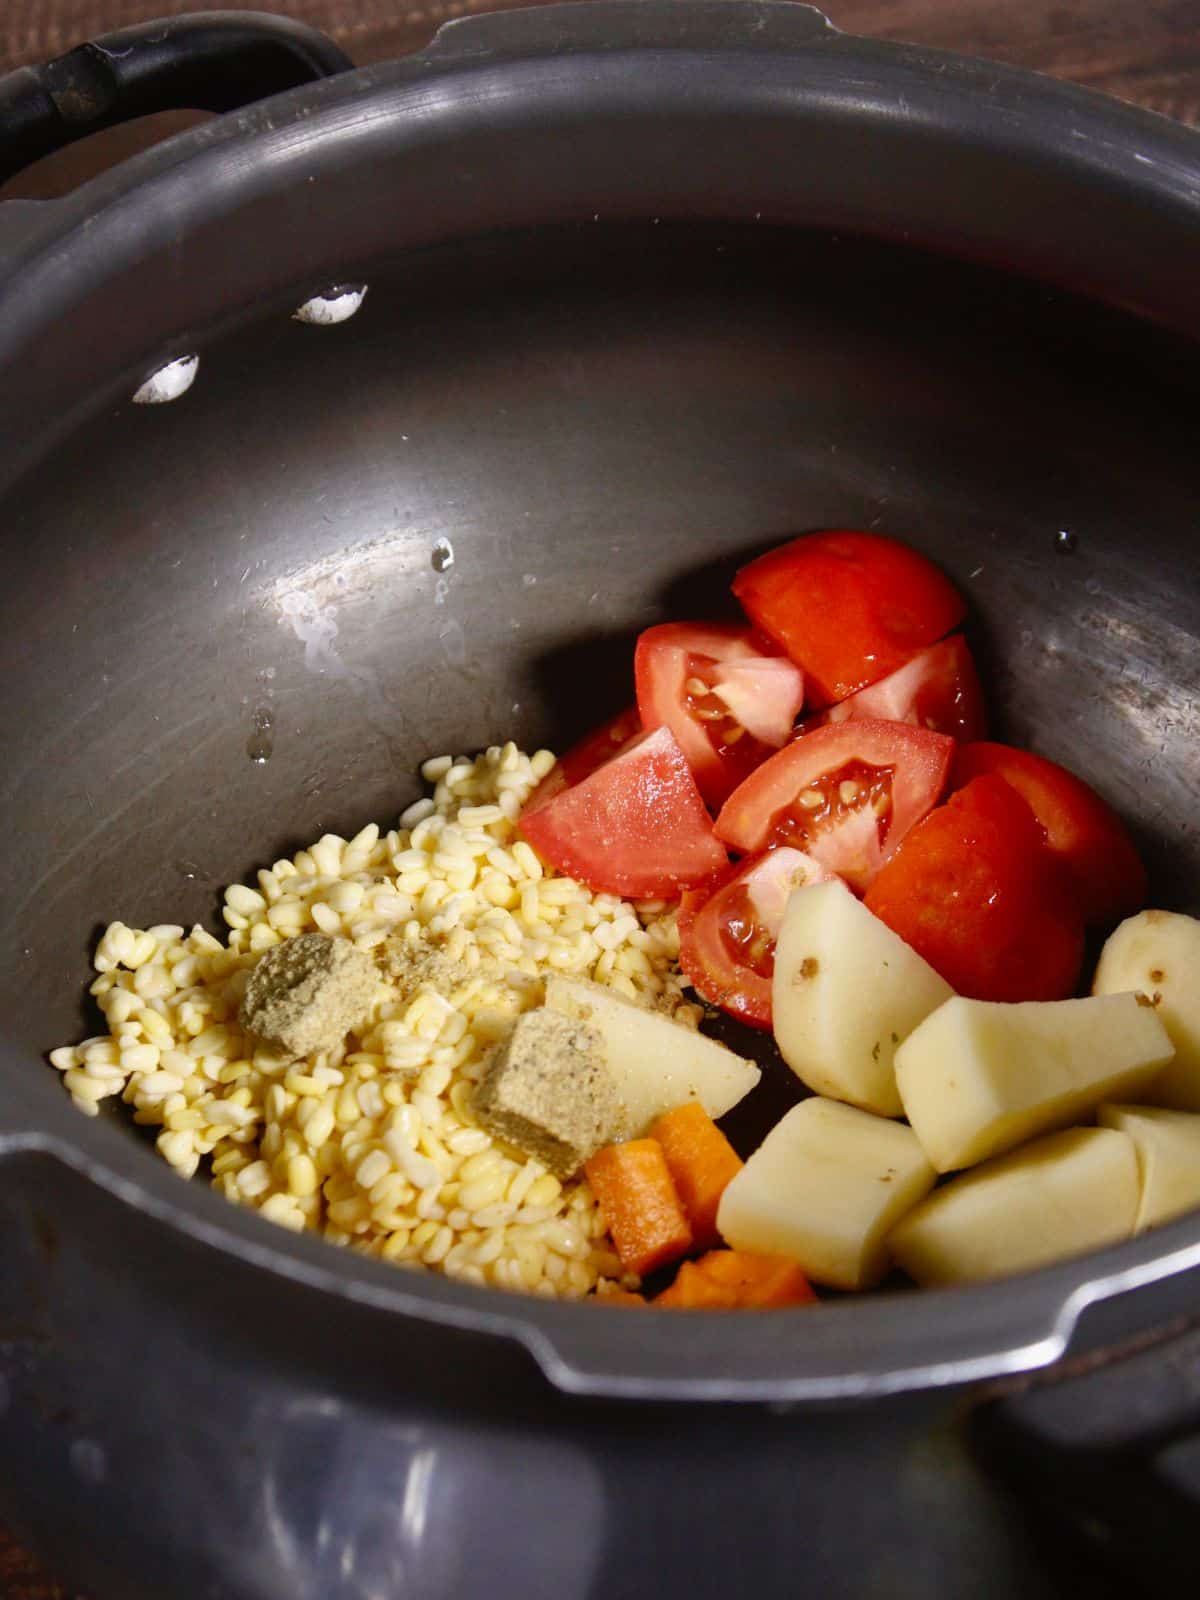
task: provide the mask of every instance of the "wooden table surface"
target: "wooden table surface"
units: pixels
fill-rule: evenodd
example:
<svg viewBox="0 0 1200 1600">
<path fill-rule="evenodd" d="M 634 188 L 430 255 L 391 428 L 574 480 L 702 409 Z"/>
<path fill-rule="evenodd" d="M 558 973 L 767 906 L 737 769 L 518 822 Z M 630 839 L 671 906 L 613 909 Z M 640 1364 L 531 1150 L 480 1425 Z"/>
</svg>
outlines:
<svg viewBox="0 0 1200 1600">
<path fill-rule="evenodd" d="M 834 24 L 845 31 L 930 45 L 993 58 L 1077 81 L 1194 125 L 1200 125 L 1200 0 L 828 0 L 823 8 Z M 349 0 L 260 0 L 251 7 L 223 0 L 0 0 L 0 70 L 47 59 L 92 35 L 152 17 L 213 8 L 283 10 L 331 34 L 360 65 L 419 49 L 445 20 L 471 12 L 507 9 L 512 0 Z M 23 1550 L 0 1530 L 0 1596 L 5 1600 L 68 1600 L 68 1596 Z M 95 159 L 84 145 L 31 173 L 10 192 L 51 196 L 87 174 L 88 167 L 136 145 L 138 136 L 117 134 Z"/>
<path fill-rule="evenodd" d="M 842 30 L 932 45 L 985 56 L 1073 79 L 1193 124 L 1200 122 L 1200 3 L 1196 0 L 826 0 L 823 9 Z M 505 9 L 513 0 L 319 0 L 260 0 L 253 6 L 230 5 L 229 0 L 0 0 L 0 69 L 51 57 L 90 35 L 147 18 L 215 7 L 285 11 L 331 34 L 359 64 L 389 58 L 418 48 L 444 20 L 471 12 Z"/>
</svg>

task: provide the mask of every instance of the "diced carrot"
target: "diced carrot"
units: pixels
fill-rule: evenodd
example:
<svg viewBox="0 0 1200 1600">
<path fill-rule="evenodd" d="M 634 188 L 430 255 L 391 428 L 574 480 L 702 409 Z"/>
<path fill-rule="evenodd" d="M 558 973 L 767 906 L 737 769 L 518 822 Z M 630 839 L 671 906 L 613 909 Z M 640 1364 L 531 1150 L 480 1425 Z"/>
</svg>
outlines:
<svg viewBox="0 0 1200 1600">
<path fill-rule="evenodd" d="M 711 1279 L 694 1262 L 684 1262 L 672 1284 L 655 1297 L 651 1304 L 657 1307 L 681 1309 L 733 1309 L 737 1303 L 732 1291 Z"/>
<path fill-rule="evenodd" d="M 741 1168 L 743 1164 L 726 1137 L 698 1101 L 688 1101 L 659 1116 L 649 1131 L 662 1147 L 667 1164 L 692 1228 L 696 1246 L 707 1247 L 718 1245 L 721 1239 L 716 1224 L 717 1209 L 724 1189 Z"/>
<path fill-rule="evenodd" d="M 692 1245 L 692 1234 L 661 1147 L 655 1139 L 643 1138 L 602 1148 L 585 1163 L 584 1171 L 605 1218 L 618 1255 L 625 1270 L 642 1276 L 686 1254 Z"/>
<path fill-rule="evenodd" d="M 594 1298 L 595 1303 L 606 1305 L 615 1305 L 645 1307 L 648 1303 L 643 1296 L 631 1291 L 619 1288 L 598 1291 Z"/>
<path fill-rule="evenodd" d="M 728 1250 L 711 1251 L 696 1262 L 685 1262 L 672 1285 L 653 1301 L 653 1305 L 685 1309 L 768 1309 L 813 1302 L 817 1297 L 795 1262 L 785 1257 Z"/>
<path fill-rule="evenodd" d="M 789 1257 L 732 1250 L 714 1250 L 695 1264 L 714 1284 L 735 1291 L 738 1305 L 746 1307 L 771 1307 L 814 1302 L 818 1298 L 797 1263 Z"/>
</svg>

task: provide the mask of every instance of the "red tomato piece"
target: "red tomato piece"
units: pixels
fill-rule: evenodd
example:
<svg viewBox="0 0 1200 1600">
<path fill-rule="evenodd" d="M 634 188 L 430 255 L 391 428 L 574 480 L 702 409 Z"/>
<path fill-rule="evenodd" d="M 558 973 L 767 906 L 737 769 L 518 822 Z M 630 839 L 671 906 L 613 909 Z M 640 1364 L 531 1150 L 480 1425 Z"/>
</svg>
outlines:
<svg viewBox="0 0 1200 1600">
<path fill-rule="evenodd" d="M 794 664 L 742 624 L 667 623 L 650 628 L 639 637 L 635 652 L 635 676 L 639 714 L 646 729 L 667 725 L 678 739 L 706 802 L 717 808 L 750 771 L 789 739 L 803 699 L 803 674 Z"/>
<path fill-rule="evenodd" d="M 866 717 L 905 723 L 942 733 L 961 741 L 981 740 L 986 735 L 986 719 L 979 677 L 963 636 L 956 634 L 914 655 L 903 667 L 808 720 L 802 730 Z"/>
<path fill-rule="evenodd" d="M 580 740 L 561 757 L 560 763 L 568 785 L 577 784 L 614 756 L 643 731 L 636 706 L 630 706 Z"/>
<path fill-rule="evenodd" d="M 1023 796 L 1045 831 L 1048 848 L 1059 857 L 1071 878 L 1086 922 L 1111 923 L 1133 914 L 1145 904 L 1148 889 L 1145 869 L 1123 823 L 1096 792 L 1071 772 L 1042 757 L 997 743 L 967 744 L 957 752 L 951 785 L 957 789 L 981 774 L 992 773 L 1004 779 Z"/>
<path fill-rule="evenodd" d="M 1075 992 L 1083 954 L 1083 922 L 1064 871 L 1045 845 L 1044 833 L 1032 811 L 1015 789 L 998 777 L 986 774 L 973 780 L 917 825 L 868 890 L 863 903 L 906 941 L 960 994 L 977 999 L 1009 1002 L 1068 998 Z"/>
<path fill-rule="evenodd" d="M 900 668 L 917 649 L 937 641 L 961 623 L 966 603 L 945 576 L 922 555 L 894 539 L 872 533 L 835 530 L 805 535 L 773 550 L 739 570 L 732 588 L 751 621 L 805 671 L 808 703 L 818 708 L 837 702 Z"/>
<path fill-rule="evenodd" d="M 585 736 L 560 758 L 532 792 L 523 809 L 525 815 L 539 808 L 555 795 L 572 785 L 580 782 L 641 734 L 642 727 L 637 708 L 633 706 L 626 709 Z"/>
<path fill-rule="evenodd" d="M 684 887 L 710 878 L 727 860 L 680 747 L 668 728 L 661 728 L 641 736 L 578 783 L 563 790 L 520 818 L 519 831 L 544 861 L 592 889 L 637 898 L 674 897 Z"/>
<path fill-rule="evenodd" d="M 770 1029 L 775 946 L 790 893 L 799 886 L 824 881 L 832 876 L 819 862 L 797 850 L 783 847 L 729 867 L 715 882 L 684 892 L 679 913 L 680 966 L 702 998 L 755 1027 Z"/>
<path fill-rule="evenodd" d="M 729 798 L 716 820 L 716 836 L 737 852 L 753 855 L 784 844 L 808 853 L 859 891 L 865 888 L 907 833 L 937 802 L 947 781 L 954 744 L 947 736 L 897 723 L 865 719 L 820 728 L 789 744 L 752 773 Z"/>
</svg>

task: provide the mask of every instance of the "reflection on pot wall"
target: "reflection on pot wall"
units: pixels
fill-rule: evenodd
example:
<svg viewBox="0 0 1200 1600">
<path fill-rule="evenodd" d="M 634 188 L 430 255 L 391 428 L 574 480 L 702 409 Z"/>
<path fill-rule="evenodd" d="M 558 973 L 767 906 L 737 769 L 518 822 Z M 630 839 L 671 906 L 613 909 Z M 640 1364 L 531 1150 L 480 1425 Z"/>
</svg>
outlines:
<svg viewBox="0 0 1200 1600">
<path fill-rule="evenodd" d="M 353 1411 L 336 1400 L 298 1401 L 281 1413 L 264 1407 L 262 1435 L 275 1441 L 262 1466 L 259 1517 L 250 1517 L 266 1537 L 245 1547 L 252 1569 L 238 1594 L 287 1595 L 290 1600 L 392 1600 L 407 1594 L 426 1600 L 459 1600 L 487 1589 L 494 1593 L 587 1594 L 599 1567 L 607 1518 L 601 1477 L 584 1451 L 547 1437 L 462 1423 L 397 1423 L 392 1429 L 366 1431 L 353 1426 Z"/>
</svg>

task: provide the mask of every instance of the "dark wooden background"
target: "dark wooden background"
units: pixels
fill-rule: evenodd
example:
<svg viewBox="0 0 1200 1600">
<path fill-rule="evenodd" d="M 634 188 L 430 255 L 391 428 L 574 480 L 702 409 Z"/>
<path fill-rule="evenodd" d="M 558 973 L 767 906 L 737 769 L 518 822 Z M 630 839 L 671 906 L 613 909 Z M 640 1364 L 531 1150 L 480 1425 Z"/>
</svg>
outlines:
<svg viewBox="0 0 1200 1600">
<path fill-rule="evenodd" d="M 838 28 L 974 53 L 1079 81 L 1187 122 L 1200 123 L 1200 0 L 828 0 L 823 8 Z M 322 0 L 292 0 L 286 5 L 259 0 L 259 5 L 227 9 L 283 10 L 332 34 L 359 63 L 384 59 L 418 48 L 444 20 L 467 13 L 505 8 L 506 0 Z M 92 34 L 147 18 L 192 10 L 217 9 L 219 0 L 0 0 L 0 70 L 49 57 Z"/>
<path fill-rule="evenodd" d="M 1200 0 L 828 0 L 822 9 L 843 30 L 977 54 L 1071 79 L 1193 125 L 1200 125 Z M 505 9 L 511 0 L 291 0 L 286 6 L 263 0 L 252 6 L 230 6 L 226 9 L 285 10 L 333 35 L 360 65 L 418 49 L 444 21 L 471 12 Z M 0 70 L 46 59 L 99 32 L 158 16 L 221 7 L 221 0 L 0 0 Z M 96 148 L 81 146 L 24 177 L 10 192 L 34 195 L 59 193 L 97 166 L 135 146 L 143 135 L 117 132 Z M 0 1595 L 5 1600 L 68 1600 L 68 1596 L 0 1529 Z M 72 1508 L 64 1501 L 61 1515 L 69 1520 Z"/>
</svg>

